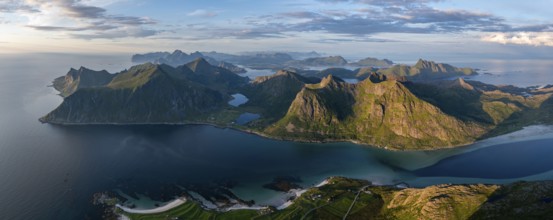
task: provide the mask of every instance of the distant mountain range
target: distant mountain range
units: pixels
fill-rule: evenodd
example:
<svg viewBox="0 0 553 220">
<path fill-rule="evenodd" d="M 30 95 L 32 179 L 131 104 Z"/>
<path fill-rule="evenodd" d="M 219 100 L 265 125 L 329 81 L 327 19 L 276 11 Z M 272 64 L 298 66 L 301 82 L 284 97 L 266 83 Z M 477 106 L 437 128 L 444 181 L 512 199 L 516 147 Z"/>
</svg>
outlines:
<svg viewBox="0 0 553 220">
<path fill-rule="evenodd" d="M 208 62 L 213 65 L 226 68 L 236 73 L 245 73 L 246 70 L 233 64 L 235 64 L 254 69 L 272 69 L 276 70 L 288 68 L 299 68 L 304 69 L 312 67 L 381 67 L 389 67 L 393 65 L 392 61 L 385 59 L 382 60 L 375 58 L 368 57 L 354 62 L 349 62 L 341 56 L 323 56 L 316 52 L 251 52 L 238 55 L 215 52 L 196 52 L 188 54 L 176 49 L 174 52 L 157 52 L 142 54 L 134 54 L 131 59 L 135 63 L 140 63 L 151 62 L 157 64 L 167 64 L 175 67 L 192 61 L 197 58 L 203 58 Z"/>
<path fill-rule="evenodd" d="M 193 61 L 176 67 L 168 65 L 147 63 L 139 65 L 115 74 L 83 68 L 70 70 L 67 74 L 54 80 L 54 86 L 64 98 L 63 104 L 39 120 L 55 124 L 98 124 L 205 123 L 237 128 L 272 138 L 302 141 L 348 141 L 399 150 L 416 149 L 434 149 L 468 144 L 477 140 L 513 131 L 532 124 L 553 124 L 553 92 L 549 87 L 537 88 L 519 88 L 511 86 L 497 86 L 471 81 L 466 81 L 459 77 L 475 74 L 475 70 L 420 60 L 415 66 L 396 65 L 386 69 L 363 68 L 353 71 L 340 68 L 332 68 L 320 71 L 303 71 L 282 70 L 271 76 L 260 77 L 252 81 L 228 70 L 211 64 L 205 58 L 197 58 Z M 246 112 L 260 114 L 260 118 L 244 125 L 234 124 L 237 117 Z M 234 93 L 244 94 L 249 100 L 244 104 L 237 107 L 226 104 Z M 360 79 L 358 84 L 345 83 L 340 77 Z M 259 59 L 276 59 L 272 56 L 260 56 Z"/>
<path fill-rule="evenodd" d="M 195 52 L 190 54 L 187 54 L 179 50 L 175 50 L 173 53 L 165 52 L 158 52 L 143 54 L 136 54 L 132 56 L 131 60 L 135 63 L 143 63 L 150 62 L 156 64 L 165 64 L 170 65 L 174 67 L 182 65 L 193 61 L 199 58 L 203 58 L 212 65 L 220 67 L 225 68 L 235 73 L 244 73 L 247 71 L 243 68 L 239 67 L 227 62 L 222 61 L 218 61 L 215 59 L 205 55 L 199 52 Z"/>
</svg>

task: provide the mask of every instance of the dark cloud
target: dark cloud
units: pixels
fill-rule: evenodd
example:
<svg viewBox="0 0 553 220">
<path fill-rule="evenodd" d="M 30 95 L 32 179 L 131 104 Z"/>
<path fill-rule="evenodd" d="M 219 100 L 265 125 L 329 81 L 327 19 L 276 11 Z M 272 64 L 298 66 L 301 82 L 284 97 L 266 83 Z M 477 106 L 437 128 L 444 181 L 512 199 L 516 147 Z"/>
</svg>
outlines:
<svg viewBox="0 0 553 220">
<path fill-rule="evenodd" d="M 349 42 L 375 42 L 380 43 L 397 42 L 401 42 L 401 41 L 385 39 L 375 38 L 370 37 L 360 38 L 353 38 L 346 36 L 342 37 L 344 38 L 325 38 L 314 40 L 313 40 L 310 42 L 317 43 L 330 43 Z"/>
<path fill-rule="evenodd" d="M 89 33 L 74 33 L 70 35 L 74 37 L 74 38 L 85 39 L 89 40 L 94 39 L 112 39 L 129 37 L 133 37 L 140 38 L 152 36 L 157 34 L 159 32 L 158 31 L 139 28 L 135 28 L 137 29 L 126 30 L 116 29 L 109 31 L 101 31 Z"/>
<path fill-rule="evenodd" d="M 47 31 L 83 31 L 88 29 L 85 27 L 80 28 L 76 27 L 72 27 L 54 26 L 42 26 L 30 25 L 26 25 L 26 27 L 31 28 L 36 30 Z"/>
<path fill-rule="evenodd" d="M 197 37 L 197 39 L 207 39 L 205 38 L 211 39 L 226 38 L 247 39 L 251 39 L 274 38 L 283 38 L 290 35 L 282 33 L 285 30 L 275 30 L 276 26 L 268 29 L 262 27 L 250 28 L 237 29 L 229 28 L 195 28 L 196 31 L 204 33 L 208 33 L 209 36 Z"/>
<path fill-rule="evenodd" d="M 102 8 L 98 7 L 72 4 L 65 7 L 65 8 L 70 16 L 81 18 L 101 18 L 103 17 L 106 10 Z"/>
</svg>

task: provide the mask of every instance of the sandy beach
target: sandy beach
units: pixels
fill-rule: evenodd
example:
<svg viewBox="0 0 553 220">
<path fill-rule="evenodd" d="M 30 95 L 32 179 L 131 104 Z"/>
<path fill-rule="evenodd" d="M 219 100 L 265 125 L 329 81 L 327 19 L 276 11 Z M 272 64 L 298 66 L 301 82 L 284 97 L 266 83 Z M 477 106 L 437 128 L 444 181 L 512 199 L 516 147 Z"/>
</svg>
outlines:
<svg viewBox="0 0 553 220">
<path fill-rule="evenodd" d="M 133 209 L 126 207 L 123 206 L 119 204 L 116 204 L 116 208 L 117 207 L 128 213 L 139 214 L 154 214 L 164 212 L 179 206 L 183 204 L 187 201 L 186 198 L 179 198 L 162 206 L 151 209 Z"/>
</svg>

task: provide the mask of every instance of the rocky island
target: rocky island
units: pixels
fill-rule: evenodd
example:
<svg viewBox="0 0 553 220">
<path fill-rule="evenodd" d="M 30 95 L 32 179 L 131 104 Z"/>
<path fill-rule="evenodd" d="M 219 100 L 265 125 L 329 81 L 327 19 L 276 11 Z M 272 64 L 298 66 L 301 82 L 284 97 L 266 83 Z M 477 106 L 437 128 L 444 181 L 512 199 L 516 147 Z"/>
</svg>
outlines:
<svg viewBox="0 0 553 220">
<path fill-rule="evenodd" d="M 344 71 L 334 68 L 320 71 L 316 74 L 304 74 L 300 71 L 281 70 L 273 75 L 260 77 L 252 81 L 221 66 L 214 65 L 200 56 L 189 63 L 175 67 L 165 64 L 144 63 L 114 74 L 103 71 L 95 71 L 84 68 L 72 69 L 65 75 L 54 80 L 54 87 L 65 98 L 61 105 L 40 119 L 44 123 L 67 125 L 108 124 L 208 124 L 234 128 L 272 138 L 308 142 L 346 141 L 397 150 L 429 150 L 470 144 L 478 140 L 517 130 L 529 124 L 553 124 L 553 91 L 546 88 L 519 88 L 511 86 L 496 86 L 474 81 L 465 81 L 462 76 L 477 74 L 471 68 L 460 68 L 421 59 L 414 66 L 396 65 L 386 68 L 366 68 Z M 254 113 L 261 117 L 246 123 L 236 124 L 235 119 L 243 113 Z M 234 94 L 242 94 L 249 98 L 247 102 L 238 106 L 228 105 Z M 354 85 L 341 79 L 351 77 L 362 80 Z"/>
</svg>

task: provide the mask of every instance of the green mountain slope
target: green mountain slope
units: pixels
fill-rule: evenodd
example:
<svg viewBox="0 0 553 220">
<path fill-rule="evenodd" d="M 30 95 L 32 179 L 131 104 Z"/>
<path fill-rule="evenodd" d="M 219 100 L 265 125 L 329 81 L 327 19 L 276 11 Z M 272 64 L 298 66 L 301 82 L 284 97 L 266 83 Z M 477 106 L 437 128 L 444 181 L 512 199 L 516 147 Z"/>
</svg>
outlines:
<svg viewBox="0 0 553 220">
<path fill-rule="evenodd" d="M 466 121 L 476 121 L 490 125 L 492 130 L 488 131 L 482 138 L 489 137 L 514 131 L 526 126 L 534 124 L 551 124 L 553 121 L 550 116 L 553 109 L 549 104 L 553 93 L 549 92 L 532 91 L 528 89 L 506 86 L 495 86 L 473 81 L 465 81 L 461 78 L 451 81 L 440 81 L 432 84 L 418 83 L 406 83 L 405 85 L 419 97 L 438 107 L 446 113 Z"/>
<path fill-rule="evenodd" d="M 342 82 L 334 77 L 329 76 L 320 83 L 308 85 L 300 91 L 291 105 L 285 117 L 265 130 L 268 134 L 291 139 L 304 140 L 348 140 L 395 149 L 431 149 L 437 146 L 452 146 L 470 143 L 486 132 L 485 126 L 471 122 L 465 122 L 445 113 L 435 106 L 419 98 L 400 82 L 393 80 L 375 83 L 369 79 L 355 85 Z"/>
</svg>

